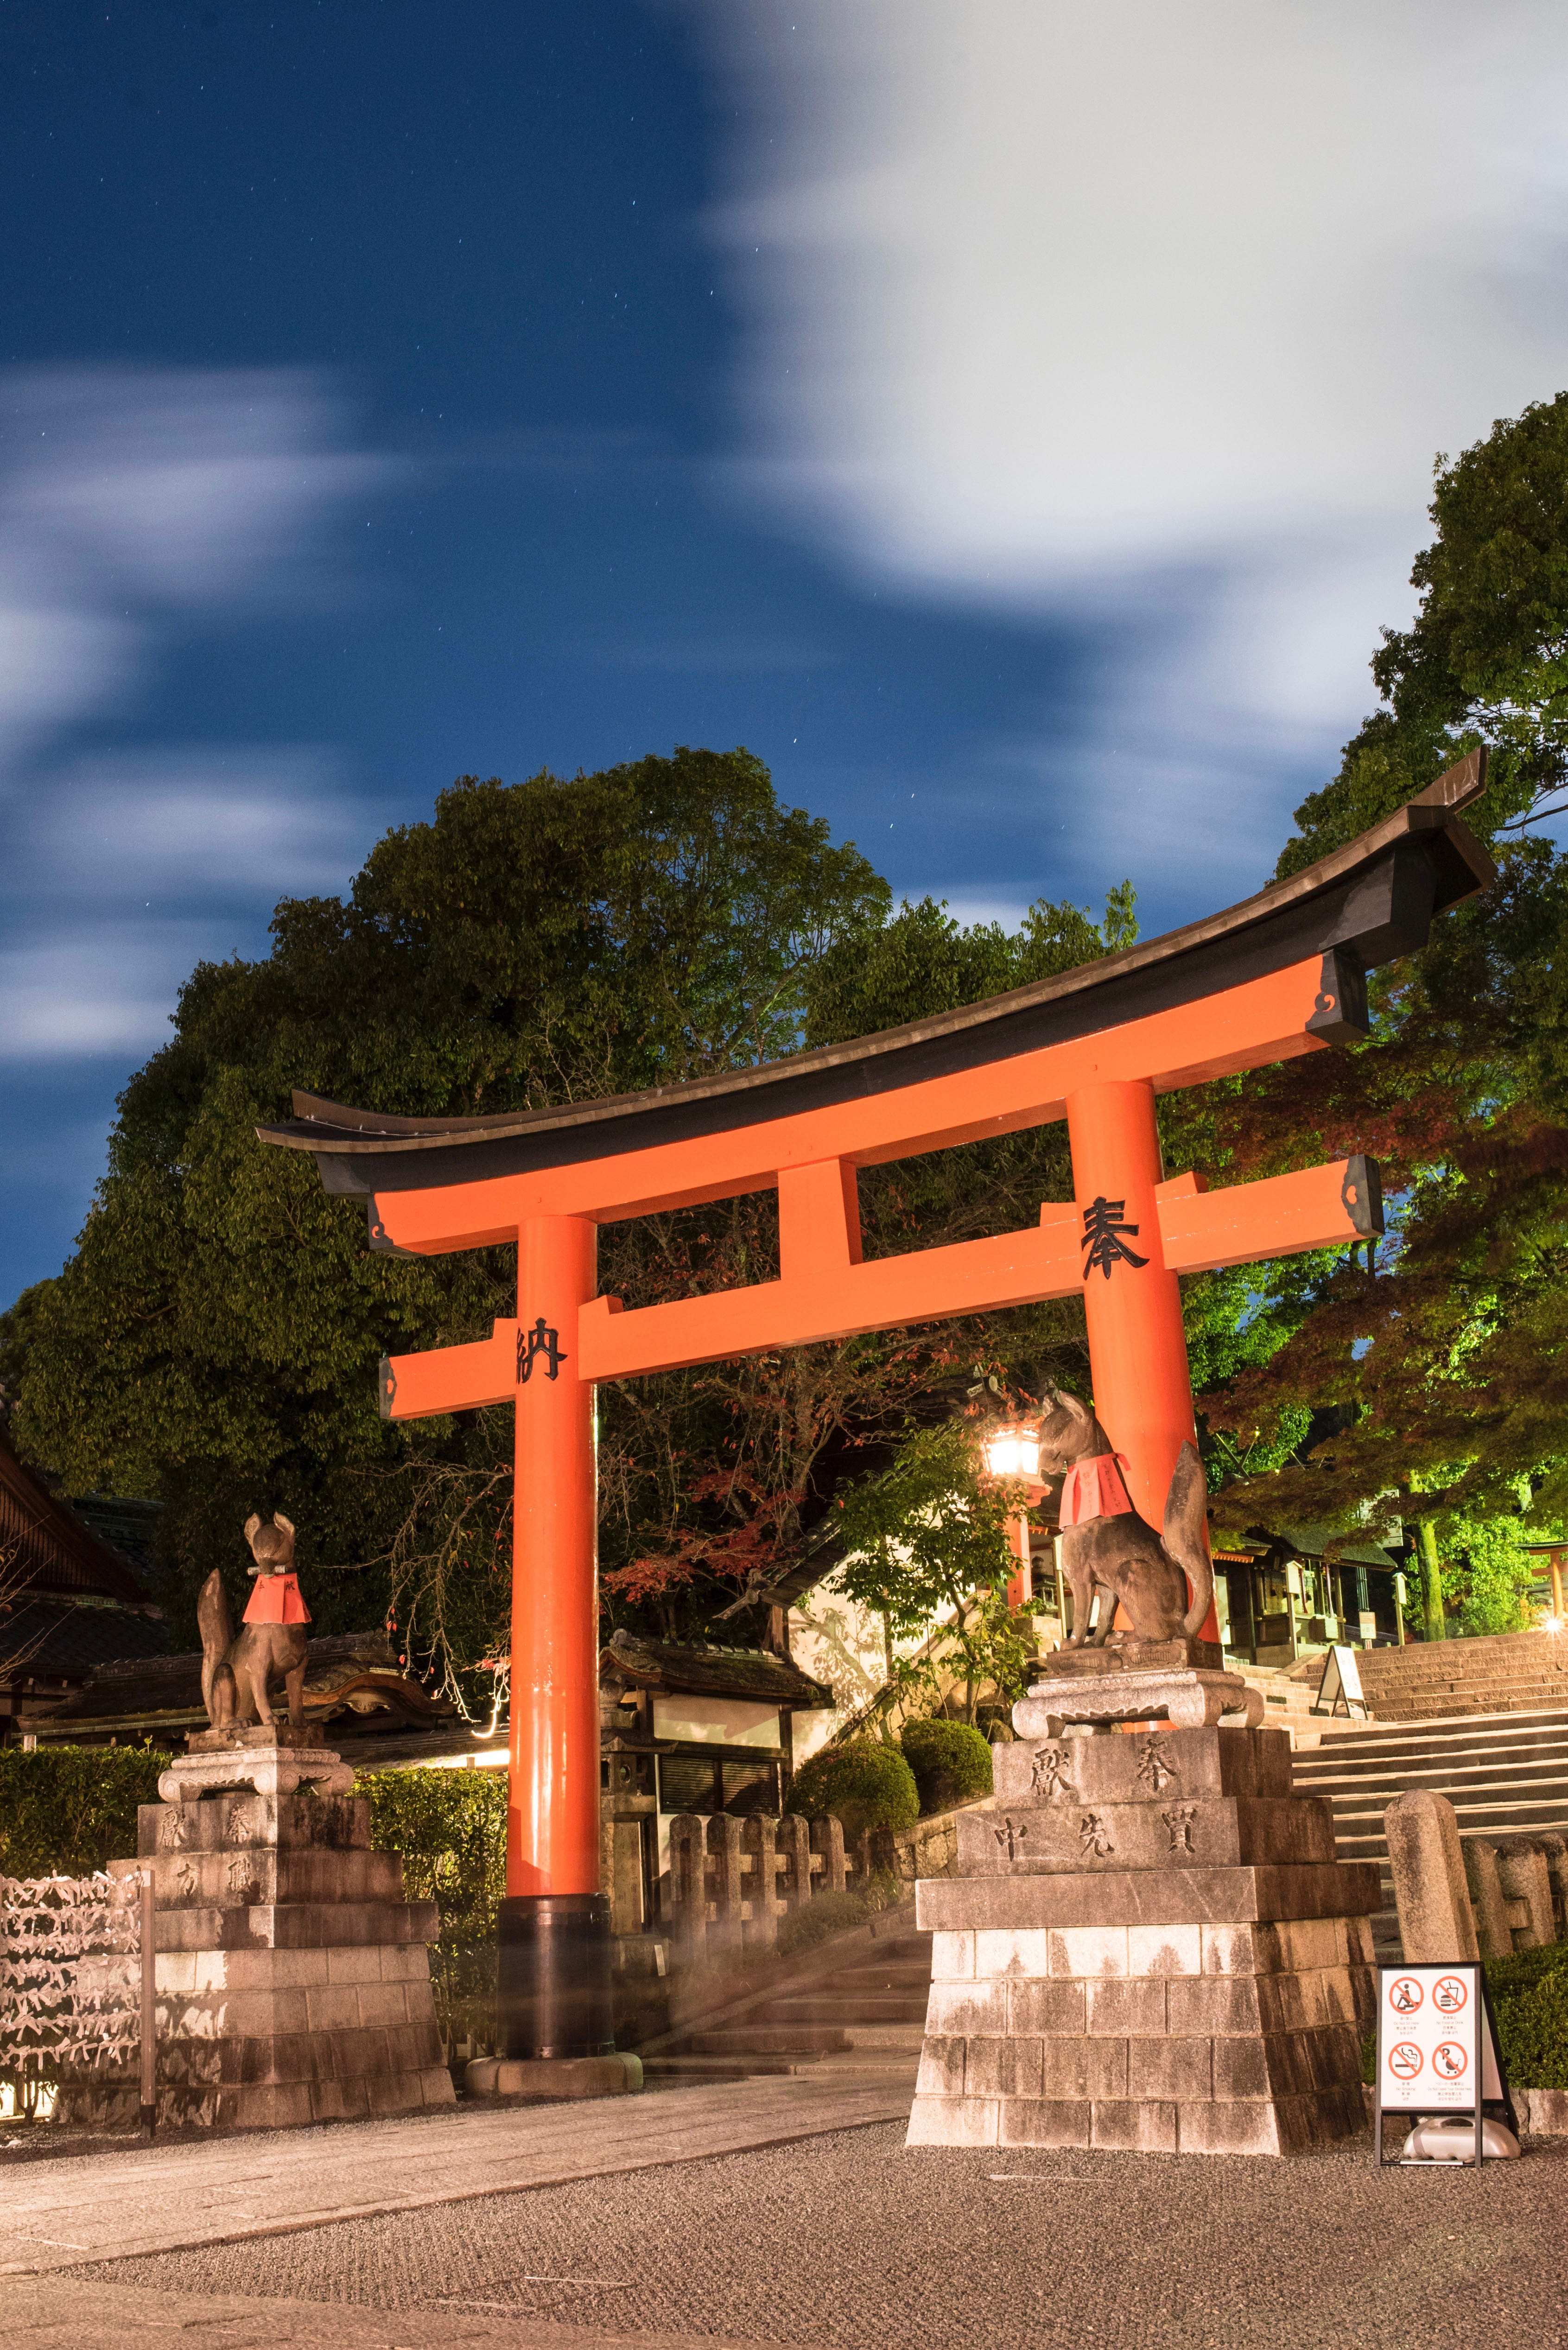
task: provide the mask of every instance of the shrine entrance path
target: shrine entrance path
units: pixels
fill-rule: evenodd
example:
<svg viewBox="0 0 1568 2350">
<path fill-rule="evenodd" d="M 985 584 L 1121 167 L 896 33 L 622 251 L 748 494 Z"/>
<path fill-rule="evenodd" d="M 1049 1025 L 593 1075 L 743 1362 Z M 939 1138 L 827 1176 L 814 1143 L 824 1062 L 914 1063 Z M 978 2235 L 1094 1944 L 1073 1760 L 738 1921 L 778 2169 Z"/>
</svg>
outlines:
<svg viewBox="0 0 1568 2350">
<path fill-rule="evenodd" d="M 850 2084 L 774 2076 L 574 2104 L 473 2109 L 286 2132 L 255 2132 L 4 2164 L 0 2200 L 0 2278 L 69 2270 L 86 2263 L 257 2240 L 324 2226 L 741 2152 L 878 2122 L 907 2121 L 911 2089 L 905 2079 L 872 2075 Z"/>
</svg>

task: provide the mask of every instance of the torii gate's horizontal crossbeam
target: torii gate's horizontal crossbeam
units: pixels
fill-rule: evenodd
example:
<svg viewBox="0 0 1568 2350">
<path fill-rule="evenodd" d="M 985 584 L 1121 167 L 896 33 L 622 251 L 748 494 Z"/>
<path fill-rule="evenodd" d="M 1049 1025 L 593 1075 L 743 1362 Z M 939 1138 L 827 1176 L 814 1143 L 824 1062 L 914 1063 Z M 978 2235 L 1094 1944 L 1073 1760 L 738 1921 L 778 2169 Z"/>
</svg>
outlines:
<svg viewBox="0 0 1568 2350">
<path fill-rule="evenodd" d="M 372 1224 L 377 1243 L 419 1255 L 510 1242 L 531 1216 L 570 1213 L 602 1223 L 772 1188 L 790 1172 L 839 1160 L 862 1168 L 1063 1118 L 1068 1094 L 1088 1084 L 1149 1078 L 1159 1092 L 1324 1047 L 1324 997 L 1332 999 L 1334 1036 L 1361 1033 L 1341 1007 L 1353 981 L 1324 969 L 1341 959 L 1315 957 L 1200 1000 L 1058 1045 L 826 1107 L 566 1165 L 451 1184 L 439 1159 L 425 1159 L 431 1189 L 375 1189 Z"/>
<path fill-rule="evenodd" d="M 618 1299 L 597 1297 L 579 1312 L 570 1369 L 578 1379 L 596 1382 L 685 1367 L 701 1362 L 1073 1294 L 1084 1281 L 1083 1216 L 1076 1205 L 1044 1205 L 1038 1226 L 1011 1234 L 862 1263 L 852 1168 L 832 1161 L 780 1180 L 781 1279 L 740 1289 L 624 1312 Z M 1382 1230 L 1376 1169 L 1358 1158 L 1214 1192 L 1190 1174 L 1158 1186 L 1159 1246 L 1166 1270 L 1181 1274 L 1351 1243 Z M 393 1358 L 382 1367 L 382 1415 L 401 1420 L 514 1399 L 527 1360 L 516 1320 L 496 1321 L 490 1340 Z"/>
</svg>

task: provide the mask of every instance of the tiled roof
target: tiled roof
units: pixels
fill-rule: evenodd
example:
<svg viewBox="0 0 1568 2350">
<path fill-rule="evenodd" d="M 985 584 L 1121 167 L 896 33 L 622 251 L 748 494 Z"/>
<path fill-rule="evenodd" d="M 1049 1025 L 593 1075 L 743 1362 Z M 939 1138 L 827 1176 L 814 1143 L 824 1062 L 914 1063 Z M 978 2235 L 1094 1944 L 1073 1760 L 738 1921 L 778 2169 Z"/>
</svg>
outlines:
<svg viewBox="0 0 1568 2350">
<path fill-rule="evenodd" d="M 201 1691 L 202 1656 L 199 1652 L 159 1657 L 122 1649 L 110 1660 L 99 1664 L 85 1686 L 62 1705 L 28 1717 L 26 1725 L 43 1740 L 66 1740 L 74 1735 L 113 1732 L 119 1727 L 153 1727 L 172 1732 L 206 1723 Z M 340 1710 L 389 1709 L 395 1718 L 426 1724 L 436 1723 L 453 1711 L 447 1700 L 432 1697 L 399 1669 L 384 1630 L 324 1638 L 308 1643 L 305 1686 L 306 1711 L 323 1719 Z"/>
<path fill-rule="evenodd" d="M 19 1577 L 29 1593 L 98 1594 L 141 1608 L 148 1604 L 148 1593 L 127 1565 L 15 1454 L 6 1440 L 0 1435 L 0 1563 L 8 1579 Z"/>
<path fill-rule="evenodd" d="M 640 1638 L 626 1630 L 616 1632 L 599 1657 L 601 1679 L 619 1679 L 627 1685 L 675 1694 L 727 1696 L 764 1700 L 806 1709 L 830 1708 L 835 1701 L 831 1691 L 810 1679 L 790 1661 L 760 1648 L 691 1648 Z"/>
</svg>

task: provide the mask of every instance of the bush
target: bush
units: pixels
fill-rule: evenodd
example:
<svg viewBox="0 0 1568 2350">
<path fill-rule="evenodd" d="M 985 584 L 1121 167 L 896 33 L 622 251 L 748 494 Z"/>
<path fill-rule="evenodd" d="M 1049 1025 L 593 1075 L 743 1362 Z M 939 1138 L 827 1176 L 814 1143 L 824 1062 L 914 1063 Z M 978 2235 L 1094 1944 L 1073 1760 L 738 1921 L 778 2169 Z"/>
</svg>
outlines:
<svg viewBox="0 0 1568 2350">
<path fill-rule="evenodd" d="M 134 1857 L 137 1852 L 138 1805 L 158 1802 L 157 1779 L 173 1757 L 155 1747 L 91 1748 L 61 1745 L 29 1752 L 16 1747 L 0 1748 L 0 1874 L 19 1879 L 56 1874 L 80 1877 L 102 1869 L 110 1859 Z"/>
<path fill-rule="evenodd" d="M 899 1744 L 915 1777 L 922 1814 L 930 1815 L 992 1792 L 992 1760 L 990 1746 L 980 1731 L 968 1724 L 944 1719 L 909 1721 L 903 1729 Z"/>
<path fill-rule="evenodd" d="M 1485 1973 L 1496 2016 L 1501 2054 L 1508 2081 L 1521 2087 L 1568 2090 L 1568 1945 L 1559 1942 L 1486 1963 Z"/>
<path fill-rule="evenodd" d="M 821 1892 L 807 1905 L 793 1911 L 779 1925 L 776 1946 L 778 1956 L 786 1957 L 815 1947 L 838 1934 L 850 1930 L 898 1901 L 900 1891 L 895 1879 L 877 1876 L 865 1889 Z"/>
<path fill-rule="evenodd" d="M 370 1801 L 373 1846 L 402 1856 L 406 1897 L 436 1901 L 440 1933 L 430 1958 L 438 2023 L 451 2062 L 462 2043 L 479 2049 L 496 2045 L 496 1915 L 505 1890 L 507 1775 L 504 1771 L 410 1768 L 374 1772 L 356 1780 L 354 1792 Z"/>
<path fill-rule="evenodd" d="M 912 1772 L 898 1749 L 875 1740 L 859 1740 L 827 1748 L 809 1760 L 794 1776 L 789 1801 L 793 1812 L 809 1819 L 833 1815 L 840 1819 L 846 1841 L 853 1842 L 873 1828 L 898 1829 L 910 1825 L 919 1815 L 919 1799 Z"/>
</svg>

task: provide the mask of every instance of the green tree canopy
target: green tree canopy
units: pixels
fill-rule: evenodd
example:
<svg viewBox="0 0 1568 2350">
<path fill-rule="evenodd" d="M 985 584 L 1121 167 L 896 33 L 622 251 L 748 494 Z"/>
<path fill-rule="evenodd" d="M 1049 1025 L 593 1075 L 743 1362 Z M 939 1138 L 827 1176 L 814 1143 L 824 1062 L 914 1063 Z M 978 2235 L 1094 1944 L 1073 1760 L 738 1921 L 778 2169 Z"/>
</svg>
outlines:
<svg viewBox="0 0 1568 2350">
<path fill-rule="evenodd" d="M 254 1127 L 287 1117 L 291 1087 L 416 1116 L 540 1106 L 684 1079 L 905 1020 L 1054 972 L 1103 951 L 1103 932 L 1073 908 L 1036 908 L 1019 934 L 958 925 L 930 900 L 893 912 L 886 882 L 821 820 L 779 806 L 764 767 L 748 754 L 681 750 L 587 776 L 457 782 L 425 823 L 395 829 L 376 845 L 346 898 L 284 900 L 265 960 L 199 966 L 181 993 L 171 1036 L 121 1095 L 106 1176 L 66 1271 L 26 1293 L 0 1325 L 0 1357 L 21 1448 L 67 1482 L 165 1499 L 166 1593 L 189 1639 L 192 1593 L 215 1560 L 241 1567 L 244 1517 L 282 1506 L 296 1523 L 310 1601 L 323 1631 L 391 1615 L 412 1655 L 467 1669 L 502 1634 L 509 1589 L 510 1411 L 387 1426 L 377 1414 L 379 1357 L 464 1341 L 515 1309 L 512 1250 L 411 1262 L 370 1252 L 361 1208 L 325 1194 L 308 1160 L 257 1143 Z M 856 1449 L 934 1411 L 982 1365 L 1082 1363 L 1082 1313 L 1053 1305 L 984 1326 L 950 1326 L 634 1382 L 601 1390 L 602 1553 L 608 1599 L 671 1632 L 697 1627 L 796 1535 Z M 863 1186 L 868 1252 L 1026 1222 L 1067 1183 L 1064 1136 L 1050 1130 L 878 1170 Z M 767 1275 L 777 1263 L 774 1201 L 762 1196 L 607 1228 L 600 1240 L 604 1285 L 639 1301 Z M 365 1564 L 364 1575 L 308 1579 L 311 1563 Z M 1106 917 L 1118 936 L 1133 924 L 1126 885 Z"/>
<path fill-rule="evenodd" d="M 1491 746 L 1489 788 L 1479 816 L 1483 830 L 1515 829 L 1564 810 L 1568 780 L 1568 391 L 1495 424 L 1490 434 L 1455 460 L 1438 454 L 1429 515 L 1438 535 L 1416 560 L 1410 581 L 1421 596 L 1417 618 L 1408 630 L 1386 629 L 1370 665 L 1381 704 L 1345 746 L 1338 775 L 1295 811 L 1299 830 L 1279 858 L 1282 878 L 1353 837 L 1397 806 L 1479 741 Z"/>
<path fill-rule="evenodd" d="M 1456 461 L 1437 460 L 1433 538 L 1411 575 L 1422 600 L 1410 629 L 1386 632 L 1371 667 L 1383 703 L 1346 747 L 1338 776 L 1303 804 L 1277 870 L 1286 876 L 1377 821 L 1480 740 L 1491 746 L 1489 789 L 1466 819 L 1490 841 L 1501 868 L 1494 889 L 1441 919 L 1423 952 L 1375 976 L 1373 1036 L 1349 1053 L 1315 1055 L 1168 1102 L 1163 1112 L 1175 1159 L 1233 1180 L 1362 1149 L 1382 1162 L 1391 1232 L 1378 1247 L 1251 1268 L 1232 1333 L 1259 1335 L 1252 1360 L 1224 1334 L 1204 1385 L 1217 1522 L 1234 1534 L 1303 1523 L 1420 1530 L 1424 1554 L 1449 1557 L 1448 1587 L 1469 1628 L 1499 1627 L 1514 1608 L 1521 1520 L 1552 1530 L 1568 1517 L 1568 865 L 1547 839 L 1520 836 L 1562 809 L 1568 731 L 1568 393 L 1507 421 Z M 1435 1589 L 1427 1595 L 1429 1627 L 1444 1622 Z"/>
</svg>

